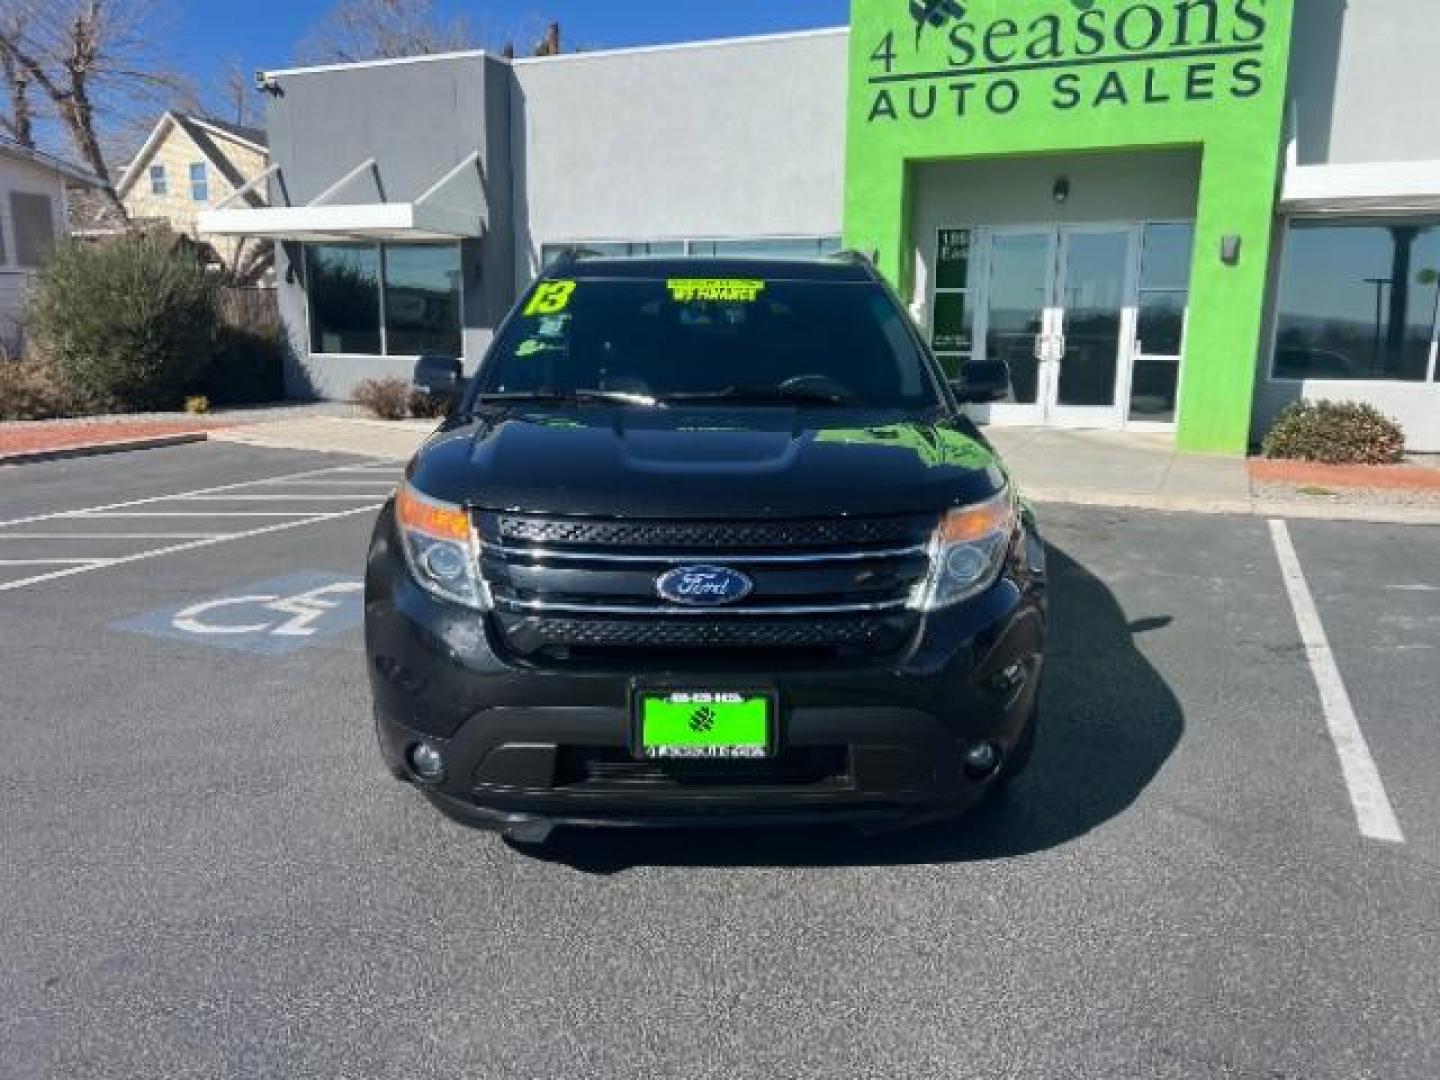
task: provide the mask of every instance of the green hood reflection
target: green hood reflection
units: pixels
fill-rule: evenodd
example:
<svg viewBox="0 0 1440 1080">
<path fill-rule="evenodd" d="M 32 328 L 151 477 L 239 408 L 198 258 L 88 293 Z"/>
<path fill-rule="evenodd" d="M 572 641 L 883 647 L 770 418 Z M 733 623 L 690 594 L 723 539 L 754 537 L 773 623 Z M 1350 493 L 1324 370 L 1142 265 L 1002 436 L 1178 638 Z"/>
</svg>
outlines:
<svg viewBox="0 0 1440 1080">
<path fill-rule="evenodd" d="M 994 456 L 986 447 L 958 431 L 943 427 L 901 424 L 863 428 L 823 430 L 816 435 L 816 442 L 849 445 L 882 446 L 909 450 L 929 468 L 960 468 L 978 470 L 986 469 L 994 464 Z"/>
</svg>

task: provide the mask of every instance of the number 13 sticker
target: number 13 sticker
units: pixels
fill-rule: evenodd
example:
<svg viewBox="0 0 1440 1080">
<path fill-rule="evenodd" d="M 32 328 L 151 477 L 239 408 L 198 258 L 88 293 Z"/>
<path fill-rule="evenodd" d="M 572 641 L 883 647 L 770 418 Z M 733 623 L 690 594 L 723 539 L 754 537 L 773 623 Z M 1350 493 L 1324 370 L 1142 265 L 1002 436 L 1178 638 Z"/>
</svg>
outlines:
<svg viewBox="0 0 1440 1080">
<path fill-rule="evenodd" d="M 526 317 L 558 314 L 566 310 L 577 287 L 576 281 L 555 281 L 541 284 L 536 290 L 525 309 L 524 313 Z"/>
</svg>

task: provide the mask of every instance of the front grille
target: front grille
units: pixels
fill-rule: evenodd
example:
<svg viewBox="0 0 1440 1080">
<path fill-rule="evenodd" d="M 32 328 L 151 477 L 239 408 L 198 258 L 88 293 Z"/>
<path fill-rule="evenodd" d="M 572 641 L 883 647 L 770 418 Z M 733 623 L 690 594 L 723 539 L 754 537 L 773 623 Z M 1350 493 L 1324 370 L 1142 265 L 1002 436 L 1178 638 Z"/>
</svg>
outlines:
<svg viewBox="0 0 1440 1080">
<path fill-rule="evenodd" d="M 577 545 L 612 548 L 640 548 L 706 551 L 717 555 L 733 549 L 789 549 L 833 546 L 890 544 L 910 540 L 932 528 L 935 521 L 918 521 L 913 517 L 838 518 L 834 519 L 765 521 L 625 521 L 498 515 L 495 520 L 497 538 L 504 543 L 518 542 L 539 545 Z"/>
<path fill-rule="evenodd" d="M 706 652 L 716 655 L 771 652 L 792 657 L 879 655 L 899 651 L 914 633 L 916 622 L 907 601 L 930 567 L 926 548 L 934 518 L 900 517 L 726 521 L 580 519 L 481 512 L 475 521 L 482 544 L 482 571 L 494 601 L 500 628 L 511 650 L 552 659 L 578 659 L 584 650 L 608 658 L 627 653 L 651 655 Z M 658 580 L 677 566 L 719 564 L 750 577 L 754 590 L 735 603 L 705 609 L 674 603 L 659 594 Z"/>
</svg>

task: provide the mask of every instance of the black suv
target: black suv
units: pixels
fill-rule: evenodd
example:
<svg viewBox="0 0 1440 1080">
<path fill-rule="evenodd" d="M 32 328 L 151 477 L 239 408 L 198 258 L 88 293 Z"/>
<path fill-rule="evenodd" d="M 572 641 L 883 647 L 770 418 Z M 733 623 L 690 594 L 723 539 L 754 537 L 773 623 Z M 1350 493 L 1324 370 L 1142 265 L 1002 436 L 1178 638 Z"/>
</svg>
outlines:
<svg viewBox="0 0 1440 1080">
<path fill-rule="evenodd" d="M 366 584 L 367 655 L 381 749 L 390 768 L 454 816 L 539 843 L 557 823 L 616 826 L 844 821 L 875 829 L 963 811 L 1023 770 L 1033 745 L 1046 630 L 1044 550 L 1034 523 L 996 455 L 958 406 L 1005 393 L 1003 371 L 971 369 L 971 384 L 949 385 L 900 303 L 864 258 L 819 261 L 562 259 L 511 313 L 453 414 L 415 457 L 372 537 Z"/>
</svg>

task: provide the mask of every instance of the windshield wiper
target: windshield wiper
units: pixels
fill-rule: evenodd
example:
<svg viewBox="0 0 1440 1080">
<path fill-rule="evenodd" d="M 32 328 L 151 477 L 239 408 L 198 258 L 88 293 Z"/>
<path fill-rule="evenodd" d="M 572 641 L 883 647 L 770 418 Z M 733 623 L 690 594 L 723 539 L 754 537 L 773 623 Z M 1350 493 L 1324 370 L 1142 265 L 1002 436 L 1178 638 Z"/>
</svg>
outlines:
<svg viewBox="0 0 1440 1080">
<path fill-rule="evenodd" d="M 479 393 L 474 400 L 476 404 L 591 403 L 621 404 L 643 407 L 655 407 L 660 403 L 653 396 L 635 393 L 594 389 L 565 389 L 543 388 L 532 391 L 522 391 L 498 393 Z"/>
<path fill-rule="evenodd" d="M 665 403 L 728 402 L 743 404 L 805 404 L 836 405 L 853 404 L 856 400 L 853 395 L 810 388 L 796 387 L 792 388 L 774 387 L 764 388 L 733 386 L 714 391 L 667 394 L 660 399 Z"/>
</svg>

